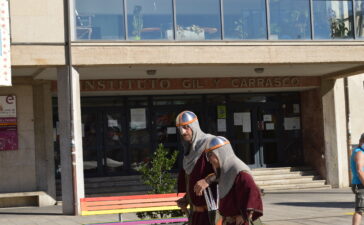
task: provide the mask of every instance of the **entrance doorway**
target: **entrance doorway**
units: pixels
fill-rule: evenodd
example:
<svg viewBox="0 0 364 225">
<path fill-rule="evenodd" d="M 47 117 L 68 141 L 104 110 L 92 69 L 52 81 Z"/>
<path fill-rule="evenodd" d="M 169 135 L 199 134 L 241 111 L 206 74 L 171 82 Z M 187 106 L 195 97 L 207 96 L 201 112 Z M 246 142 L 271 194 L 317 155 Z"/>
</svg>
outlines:
<svg viewBox="0 0 364 225">
<path fill-rule="evenodd" d="M 83 137 L 83 147 L 84 169 L 86 176 L 92 176 L 107 175 L 105 176 L 120 174 L 127 174 L 128 163 L 128 152 L 126 146 L 125 123 L 124 118 L 121 111 L 114 108 L 83 108 L 82 111 Z"/>
<path fill-rule="evenodd" d="M 261 103 L 242 103 L 232 105 L 229 113 L 230 121 L 230 126 L 232 129 L 230 133 L 232 146 L 235 151 L 236 155 L 251 167 L 254 168 L 271 166 L 275 164 L 279 164 L 279 137 L 283 128 L 281 126 L 282 116 L 279 112 L 279 106 L 277 103 L 273 104 Z"/>
<path fill-rule="evenodd" d="M 201 128 L 204 132 L 226 137 L 231 143 L 236 155 L 252 168 L 283 166 L 298 166 L 303 164 L 300 116 L 300 93 L 265 93 L 263 94 L 225 94 L 150 96 L 131 96 L 81 97 L 81 103 L 84 168 L 85 176 L 91 177 L 98 176 L 109 176 L 138 174 L 138 169 L 142 163 L 149 161 L 158 145 L 162 144 L 171 152 L 175 150 L 179 151 L 178 159 L 173 169 L 175 172 L 182 167 L 183 151 L 177 130 L 175 126 L 175 118 L 182 110 L 192 110 L 198 117 Z M 58 139 L 55 137 L 56 164 L 58 168 L 56 173 L 60 176 L 59 146 Z M 54 126 L 56 131 L 58 117 L 55 113 L 54 120 Z M 57 112 L 56 100 L 54 112 Z"/>
</svg>

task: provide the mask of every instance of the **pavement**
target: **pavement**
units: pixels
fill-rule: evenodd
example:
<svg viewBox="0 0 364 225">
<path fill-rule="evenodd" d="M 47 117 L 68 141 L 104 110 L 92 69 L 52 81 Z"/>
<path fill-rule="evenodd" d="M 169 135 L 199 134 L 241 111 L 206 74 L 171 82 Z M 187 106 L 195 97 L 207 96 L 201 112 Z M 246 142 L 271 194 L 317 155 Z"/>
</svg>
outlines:
<svg viewBox="0 0 364 225">
<path fill-rule="evenodd" d="M 305 224 L 316 225 L 325 225 L 323 224 L 338 225 L 351 224 L 351 220 L 352 216 L 349 214 L 354 212 L 354 196 L 349 188 L 341 189 L 311 190 L 304 190 L 280 192 L 269 192 L 265 194 L 263 198 L 264 204 L 264 215 L 261 219 L 265 225 L 300 225 Z M 0 208 L 0 225 L 69 225 L 90 224 L 110 222 L 114 222 L 118 221 L 118 215 L 77 216 L 62 215 L 62 206 L 57 205 L 46 207 L 28 207 L 6 208 Z M 136 218 L 136 214 L 126 214 L 122 217 L 126 220 L 131 220 Z"/>
</svg>

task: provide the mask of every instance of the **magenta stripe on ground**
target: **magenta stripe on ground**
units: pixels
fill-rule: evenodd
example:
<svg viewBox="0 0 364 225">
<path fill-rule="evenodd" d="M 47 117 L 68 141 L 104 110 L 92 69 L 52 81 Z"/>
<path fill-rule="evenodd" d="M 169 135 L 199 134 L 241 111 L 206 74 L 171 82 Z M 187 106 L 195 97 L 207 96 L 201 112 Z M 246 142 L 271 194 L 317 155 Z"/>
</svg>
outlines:
<svg viewBox="0 0 364 225">
<path fill-rule="evenodd" d="M 165 223 L 180 222 L 185 222 L 189 219 L 185 218 L 173 218 L 171 219 L 164 219 L 152 220 L 136 221 L 120 222 L 106 223 L 88 224 L 89 225 L 130 225 L 147 224 Z"/>
</svg>

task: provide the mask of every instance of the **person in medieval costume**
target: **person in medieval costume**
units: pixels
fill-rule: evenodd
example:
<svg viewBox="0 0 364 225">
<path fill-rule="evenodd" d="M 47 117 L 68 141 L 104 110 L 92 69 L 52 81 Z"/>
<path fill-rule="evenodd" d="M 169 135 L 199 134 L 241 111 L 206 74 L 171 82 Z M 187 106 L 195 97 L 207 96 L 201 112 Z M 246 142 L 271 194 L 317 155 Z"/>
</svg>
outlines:
<svg viewBox="0 0 364 225">
<path fill-rule="evenodd" d="M 188 214 L 189 220 L 189 224 L 194 225 L 214 225 L 209 223 L 209 215 L 208 210 L 204 196 L 201 194 L 203 190 L 210 186 L 211 189 L 216 191 L 216 183 L 212 183 L 214 177 L 214 171 L 211 164 L 207 162 L 207 158 L 204 152 L 206 148 L 208 141 L 215 136 L 203 132 L 200 128 L 197 116 L 192 111 L 183 111 L 176 117 L 176 126 L 178 127 L 180 134 L 184 152 L 183 163 L 183 167 L 179 174 L 177 184 L 179 193 L 186 192 L 185 196 L 177 201 L 179 207 Z M 190 208 L 188 212 L 187 208 L 188 204 Z"/>
<path fill-rule="evenodd" d="M 221 216 L 223 225 L 240 225 L 261 224 L 260 219 L 259 219 L 263 214 L 263 205 L 261 197 L 261 193 L 252 176 L 249 167 L 236 156 L 228 140 L 223 137 L 219 136 L 211 139 L 205 151 L 208 160 L 213 166 L 218 182 L 218 192 L 219 198 L 218 209 Z"/>
</svg>

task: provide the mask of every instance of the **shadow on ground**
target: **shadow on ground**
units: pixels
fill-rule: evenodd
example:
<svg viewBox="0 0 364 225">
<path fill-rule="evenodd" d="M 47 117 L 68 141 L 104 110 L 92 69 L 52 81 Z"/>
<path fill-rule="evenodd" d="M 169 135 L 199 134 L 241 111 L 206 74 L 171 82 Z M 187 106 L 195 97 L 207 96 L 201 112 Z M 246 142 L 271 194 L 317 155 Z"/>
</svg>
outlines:
<svg viewBox="0 0 364 225">
<path fill-rule="evenodd" d="M 332 208 L 354 208 L 354 202 L 279 202 L 273 204 L 278 205 L 295 206 L 300 207 L 313 207 Z"/>
<path fill-rule="evenodd" d="M 67 216 L 61 213 L 55 213 L 49 212 L 51 213 L 44 212 L 40 213 L 34 212 L 0 212 L 0 215 L 43 215 L 47 216 L 51 215 L 52 216 L 54 215 L 58 215 Z"/>
</svg>

